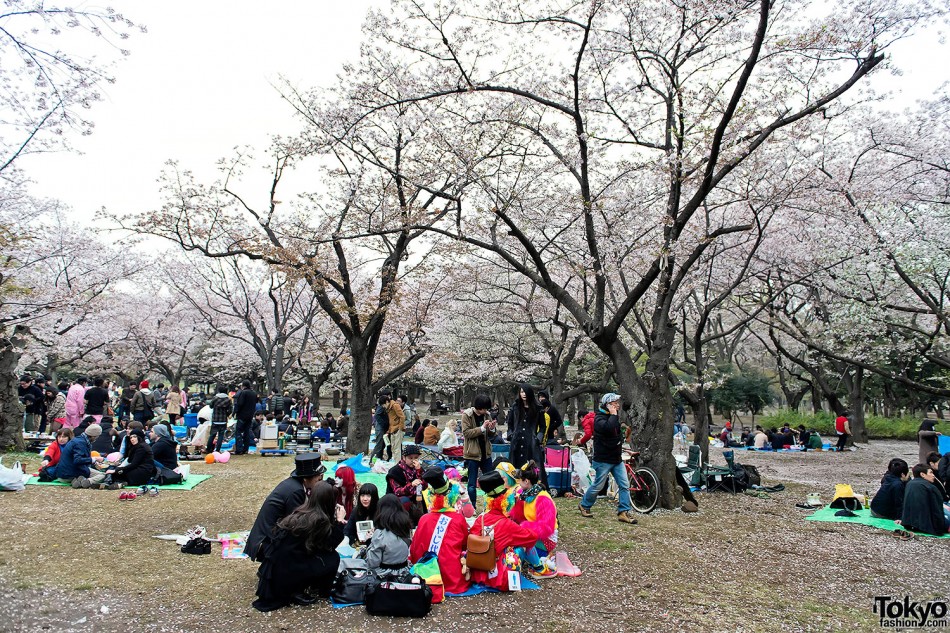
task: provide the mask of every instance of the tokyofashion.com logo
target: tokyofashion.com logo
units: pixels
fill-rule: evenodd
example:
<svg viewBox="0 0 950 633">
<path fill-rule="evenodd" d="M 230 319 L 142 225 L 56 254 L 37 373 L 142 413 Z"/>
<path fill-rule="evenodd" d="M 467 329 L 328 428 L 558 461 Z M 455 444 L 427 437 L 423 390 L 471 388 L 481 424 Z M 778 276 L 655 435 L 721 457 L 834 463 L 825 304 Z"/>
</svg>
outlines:
<svg viewBox="0 0 950 633">
<path fill-rule="evenodd" d="M 950 609 L 946 601 L 935 600 L 923 602 L 913 601 L 906 595 L 903 599 L 887 596 L 876 596 L 874 600 L 873 613 L 879 615 L 881 627 L 888 628 L 950 628 L 950 621 L 946 618 Z"/>
</svg>

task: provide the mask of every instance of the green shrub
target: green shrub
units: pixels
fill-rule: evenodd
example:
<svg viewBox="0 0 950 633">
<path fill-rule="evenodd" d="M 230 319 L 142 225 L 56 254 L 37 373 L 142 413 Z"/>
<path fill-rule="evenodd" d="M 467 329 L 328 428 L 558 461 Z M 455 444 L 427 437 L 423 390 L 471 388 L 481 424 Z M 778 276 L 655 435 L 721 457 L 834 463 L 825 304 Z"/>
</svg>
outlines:
<svg viewBox="0 0 950 633">
<path fill-rule="evenodd" d="M 835 416 L 831 413 L 807 414 L 802 414 L 792 411 L 784 410 L 761 417 L 758 423 L 765 428 L 775 427 L 779 428 L 785 424 L 794 428 L 802 424 L 808 429 L 813 429 L 826 436 L 835 436 L 834 423 Z M 890 418 L 868 415 L 865 419 L 866 428 L 870 439 L 895 439 L 917 441 L 917 431 L 920 425 L 920 418 Z"/>
</svg>

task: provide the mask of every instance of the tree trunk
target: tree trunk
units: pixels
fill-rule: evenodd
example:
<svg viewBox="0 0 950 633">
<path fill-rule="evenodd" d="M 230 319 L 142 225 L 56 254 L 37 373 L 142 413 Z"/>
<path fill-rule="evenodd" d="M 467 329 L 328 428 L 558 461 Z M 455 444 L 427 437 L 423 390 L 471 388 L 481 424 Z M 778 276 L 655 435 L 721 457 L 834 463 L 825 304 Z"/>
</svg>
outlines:
<svg viewBox="0 0 950 633">
<path fill-rule="evenodd" d="M 681 497 L 675 476 L 675 460 L 672 453 L 673 445 L 673 423 L 669 368 L 673 336 L 673 328 L 665 328 L 660 331 L 647 362 L 646 370 L 642 378 L 638 374 L 629 352 L 622 342 L 615 339 L 609 344 L 601 342 L 600 348 L 613 362 L 621 395 L 630 405 L 629 416 L 634 425 L 632 444 L 641 453 L 639 462 L 655 471 L 661 482 L 659 504 L 664 508 L 670 509 L 679 507 Z"/>
<path fill-rule="evenodd" d="M 680 392 L 690 405 L 693 414 L 694 422 L 694 438 L 693 443 L 699 446 L 702 458 L 702 463 L 707 463 L 709 452 L 709 433 L 711 417 L 710 407 L 707 395 L 704 388 L 701 384 L 696 387 L 695 391 L 682 390 Z"/>
<path fill-rule="evenodd" d="M 349 405 L 349 390 L 344 389 L 342 392 L 342 396 L 341 409 L 346 409 L 350 408 Z"/>
<path fill-rule="evenodd" d="M 868 436 L 865 421 L 864 396 L 863 391 L 864 369 L 859 367 L 855 371 L 853 378 L 849 382 L 849 400 L 852 412 L 851 427 L 853 441 L 868 444 Z"/>
<path fill-rule="evenodd" d="M 353 402 L 348 429 L 347 442 L 347 452 L 353 454 L 363 453 L 368 454 L 369 443 L 372 426 L 372 417 L 375 406 L 374 396 L 372 388 L 372 375 L 373 365 L 369 352 L 360 340 L 350 341 L 352 360 L 352 383 L 351 387 Z M 346 392 L 344 392 L 343 401 L 345 407 L 346 401 Z"/>
<path fill-rule="evenodd" d="M 0 451 L 15 450 L 22 450 L 24 446 L 23 437 L 23 415 L 19 407 L 17 387 L 19 383 L 16 371 L 24 341 L 18 335 L 27 331 L 19 325 L 14 330 L 13 336 L 9 338 L 0 338 Z"/>
<path fill-rule="evenodd" d="M 332 406 L 335 411 L 340 409 L 341 405 L 341 401 L 340 399 L 341 395 L 339 389 L 334 389 L 332 393 Z"/>
</svg>

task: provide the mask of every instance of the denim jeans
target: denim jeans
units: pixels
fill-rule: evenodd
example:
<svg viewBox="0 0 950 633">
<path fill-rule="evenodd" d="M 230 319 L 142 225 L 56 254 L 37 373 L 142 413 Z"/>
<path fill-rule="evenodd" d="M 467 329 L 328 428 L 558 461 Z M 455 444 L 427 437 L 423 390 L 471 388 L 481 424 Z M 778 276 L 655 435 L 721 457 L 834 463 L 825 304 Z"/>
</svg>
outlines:
<svg viewBox="0 0 950 633">
<path fill-rule="evenodd" d="M 234 454 L 246 454 L 249 448 L 254 442 L 254 437 L 251 428 L 252 424 L 252 420 L 242 420 L 238 419 L 235 426 L 235 437 Z"/>
<path fill-rule="evenodd" d="M 477 498 L 477 479 L 480 473 L 485 474 L 493 470 L 491 457 L 487 457 L 481 460 L 465 459 L 465 466 L 468 472 L 467 481 L 468 494 L 473 507 Z"/>
<path fill-rule="evenodd" d="M 618 464 L 612 464 L 594 461 L 592 465 L 595 471 L 595 481 L 586 491 L 581 504 L 585 508 L 589 509 L 595 504 L 598 492 L 605 484 L 609 475 L 613 475 L 619 490 L 619 496 L 618 513 L 630 511 L 632 507 L 629 489 L 629 483 L 626 473 L 625 466 L 622 462 Z"/>
<path fill-rule="evenodd" d="M 224 443 L 227 427 L 226 423 L 218 425 L 214 424 L 211 427 L 211 431 L 207 445 L 206 452 L 210 453 L 216 450 L 221 451 Z"/>
</svg>

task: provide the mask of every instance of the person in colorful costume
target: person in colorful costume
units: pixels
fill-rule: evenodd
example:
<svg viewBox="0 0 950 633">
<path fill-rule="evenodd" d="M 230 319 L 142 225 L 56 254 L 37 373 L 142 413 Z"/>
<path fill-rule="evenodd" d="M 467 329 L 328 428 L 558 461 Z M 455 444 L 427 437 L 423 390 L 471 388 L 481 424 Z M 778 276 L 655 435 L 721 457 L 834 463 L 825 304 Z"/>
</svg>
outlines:
<svg viewBox="0 0 950 633">
<path fill-rule="evenodd" d="M 550 576 L 555 574 L 553 553 L 557 545 L 558 535 L 557 509 L 551 497 L 540 483 L 540 470 L 536 462 L 532 460 L 515 473 L 519 484 L 518 500 L 511 511 L 511 518 L 521 526 L 535 534 L 536 542 L 533 547 L 525 551 L 521 556 L 535 574 L 542 576 Z"/>
<path fill-rule="evenodd" d="M 479 486 L 487 497 L 486 512 L 479 516 L 471 528 L 469 533 L 478 535 L 483 533 L 483 529 L 492 530 L 497 558 L 496 567 L 493 571 L 471 570 L 471 581 L 502 591 L 510 591 L 508 576 L 508 571 L 520 571 L 520 556 L 516 553 L 515 548 L 533 548 L 538 538 L 535 533 L 508 518 L 505 508 L 508 489 L 502 476 L 498 471 L 490 471 L 477 479 Z"/>
<path fill-rule="evenodd" d="M 410 547 L 410 562 L 414 564 L 430 551 L 437 556 L 445 593 L 460 594 L 465 592 L 471 587 L 461 560 L 467 545 L 468 525 L 464 517 L 455 510 L 455 504 L 459 495 L 459 487 L 447 481 L 442 470 L 438 468 L 433 468 L 426 471 L 421 477 L 432 491 L 428 507 L 430 511 L 420 519 Z"/>
<path fill-rule="evenodd" d="M 509 515 L 516 504 L 518 499 L 519 483 L 516 477 L 518 470 L 514 465 L 509 462 L 500 462 L 495 466 L 495 471 L 501 475 L 505 483 L 506 491 L 504 495 L 505 501 L 503 506 L 503 510 L 506 515 Z"/>
</svg>

